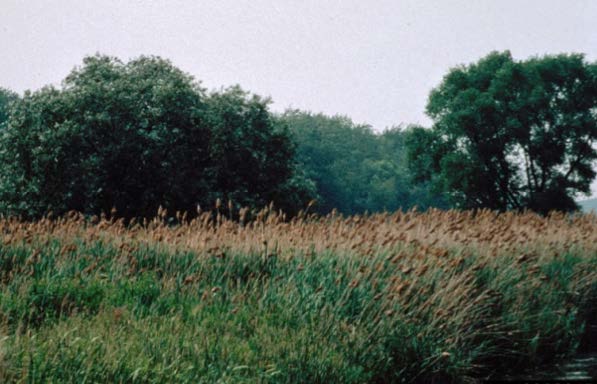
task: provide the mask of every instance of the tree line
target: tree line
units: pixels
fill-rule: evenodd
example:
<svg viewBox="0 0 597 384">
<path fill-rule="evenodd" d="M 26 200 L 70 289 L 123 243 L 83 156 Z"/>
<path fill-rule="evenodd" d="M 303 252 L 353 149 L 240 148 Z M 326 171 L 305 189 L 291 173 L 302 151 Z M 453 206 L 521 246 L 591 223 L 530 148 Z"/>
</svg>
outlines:
<svg viewBox="0 0 597 384">
<path fill-rule="evenodd" d="M 292 216 L 315 200 L 311 210 L 324 214 L 336 210 L 345 214 L 428 207 L 487 208 L 501 211 L 530 209 L 544 214 L 553 209 L 568 211 L 576 209 L 575 195 L 588 192 L 595 173 L 597 126 L 597 63 L 588 63 L 582 55 L 547 56 L 515 62 L 509 52 L 494 52 L 471 65 L 453 68 L 429 97 L 427 113 L 433 120 L 432 127 L 398 126 L 377 134 L 367 125 L 353 123 L 349 118 L 292 110 L 276 115 L 269 110 L 270 100 L 234 87 L 212 91 L 202 88 L 199 82 L 160 57 L 142 57 L 126 62 L 102 54 L 88 57 L 66 77 L 59 88 L 50 86 L 20 95 L 0 88 L 0 214 L 32 219 L 51 213 L 60 215 L 72 210 L 95 216 L 110 211 L 121 218 L 152 217 L 161 205 L 169 212 L 187 212 L 192 215 L 198 208 L 211 209 L 215 201 L 229 202 L 236 207 L 263 207 L 270 203 Z"/>
</svg>

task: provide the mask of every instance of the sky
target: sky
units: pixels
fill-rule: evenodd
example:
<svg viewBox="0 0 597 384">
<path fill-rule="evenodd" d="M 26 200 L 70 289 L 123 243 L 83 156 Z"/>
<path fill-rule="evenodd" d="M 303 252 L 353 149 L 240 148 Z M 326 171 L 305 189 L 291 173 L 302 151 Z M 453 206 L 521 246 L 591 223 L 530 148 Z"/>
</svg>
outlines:
<svg viewBox="0 0 597 384">
<path fill-rule="evenodd" d="M 191 74 L 209 90 L 239 84 L 246 90 L 273 98 L 272 110 L 280 112 L 290 108 L 350 116 L 356 123 L 368 123 L 377 131 L 402 124 L 432 124 L 424 112 L 429 90 L 438 85 L 451 67 L 474 62 L 492 51 L 510 50 L 516 60 L 539 55 L 576 52 L 585 54 L 588 60 L 597 61 L 597 0 L 238 0 L 0 0 L 0 86 L 19 92 L 38 89 L 47 84 L 57 85 L 85 56 L 100 53 L 115 56 L 125 61 L 140 55 L 157 55 L 171 60 L 174 65 Z"/>
</svg>

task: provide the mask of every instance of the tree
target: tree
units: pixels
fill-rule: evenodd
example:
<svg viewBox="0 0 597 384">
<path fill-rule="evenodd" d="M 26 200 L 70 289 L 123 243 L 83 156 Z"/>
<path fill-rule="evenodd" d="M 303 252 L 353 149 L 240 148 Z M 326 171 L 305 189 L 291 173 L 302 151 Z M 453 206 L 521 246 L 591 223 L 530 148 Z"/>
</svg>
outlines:
<svg viewBox="0 0 597 384">
<path fill-rule="evenodd" d="M 0 129 L 4 123 L 8 120 L 9 114 L 9 110 L 12 104 L 18 99 L 18 95 L 6 89 L 0 87 Z"/>
<path fill-rule="evenodd" d="M 419 182 L 432 182 L 436 189 L 446 191 L 454 203 L 463 208 L 488 208 L 497 210 L 528 209 L 543 213 L 553 210 L 571 211 L 578 208 L 573 197 L 579 193 L 589 193 L 591 181 L 596 176 L 592 166 L 597 158 L 595 143 L 597 136 L 597 64 L 586 62 L 583 56 L 578 54 L 549 56 L 514 62 L 509 52 L 497 53 L 493 52 L 475 64 L 452 69 L 437 88 L 431 91 L 426 113 L 435 121 L 431 130 L 415 127 L 409 129 L 407 141 L 409 165 Z"/>
<path fill-rule="evenodd" d="M 167 61 L 156 57 L 143 57 L 124 63 L 115 58 L 97 55 L 85 58 L 82 67 L 74 70 L 64 81 L 61 89 L 47 87 L 32 93 L 28 92 L 16 105 L 0 140 L 0 210 L 5 214 L 34 218 L 51 211 L 58 215 L 70 210 L 93 214 L 111 211 L 114 207 L 118 216 L 128 218 L 154 216 L 160 204 L 172 214 L 177 211 L 195 212 L 197 204 L 212 206 L 217 197 L 237 198 L 244 203 L 263 204 L 276 197 L 276 192 L 285 190 L 292 175 L 292 150 L 284 133 L 275 131 L 265 102 L 256 97 L 251 99 L 239 89 L 209 96 L 194 80 Z"/>
<path fill-rule="evenodd" d="M 324 214 L 336 209 L 343 214 L 350 214 L 388 210 L 407 209 L 415 205 L 425 208 L 431 206 L 442 206 L 441 200 L 429 193 L 427 187 L 413 186 L 406 168 L 406 160 L 404 148 L 404 133 L 399 127 L 377 134 L 367 125 L 356 124 L 346 117 L 338 116 L 333 117 L 294 110 L 289 110 L 279 118 L 289 126 L 297 145 L 297 160 L 308 178 L 313 180 L 318 197 L 317 212 Z"/>
<path fill-rule="evenodd" d="M 242 206 L 263 207 L 274 201 L 275 207 L 291 215 L 295 213 L 314 197 L 314 187 L 295 162 L 295 144 L 290 138 L 287 126 L 273 117 L 268 110 L 269 100 L 245 92 L 237 85 L 221 91 L 212 92 L 206 102 L 209 113 L 209 122 L 212 138 L 210 142 L 209 156 L 217 162 L 213 167 L 214 187 L 218 197 L 226 201 L 230 200 Z"/>
<path fill-rule="evenodd" d="M 297 145 L 297 159 L 307 176 L 315 183 L 318 195 L 317 211 L 321 213 L 328 213 L 334 208 L 343 213 L 350 214 L 365 210 L 366 194 L 367 187 L 362 177 L 362 169 L 365 165 L 364 160 L 371 157 L 375 149 L 375 136 L 368 126 L 354 124 L 349 118 L 337 116 L 331 117 L 294 110 L 286 112 L 280 119 L 289 126 Z"/>
</svg>

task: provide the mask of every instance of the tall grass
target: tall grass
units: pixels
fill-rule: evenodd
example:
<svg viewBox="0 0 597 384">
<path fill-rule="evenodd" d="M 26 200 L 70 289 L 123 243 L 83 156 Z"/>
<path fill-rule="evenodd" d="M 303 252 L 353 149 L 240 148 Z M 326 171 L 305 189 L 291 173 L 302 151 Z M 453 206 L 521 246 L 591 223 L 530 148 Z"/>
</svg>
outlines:
<svg viewBox="0 0 597 384">
<path fill-rule="evenodd" d="M 232 221 L 211 212 L 177 225 L 164 225 L 165 212 L 150 222 L 126 225 L 106 218 L 89 221 L 78 215 L 29 223 L 10 218 L 0 222 L 0 382 L 225 382 L 295 383 L 300 382 L 384 383 L 389 382 L 471 382 L 497 371 L 520 369 L 574 352 L 582 339 L 586 318 L 597 301 L 597 215 L 543 217 L 532 214 L 442 211 L 414 212 L 347 217 L 332 215 L 321 217 L 302 215 L 289 221 L 269 208 L 257 214 L 252 222 Z"/>
</svg>

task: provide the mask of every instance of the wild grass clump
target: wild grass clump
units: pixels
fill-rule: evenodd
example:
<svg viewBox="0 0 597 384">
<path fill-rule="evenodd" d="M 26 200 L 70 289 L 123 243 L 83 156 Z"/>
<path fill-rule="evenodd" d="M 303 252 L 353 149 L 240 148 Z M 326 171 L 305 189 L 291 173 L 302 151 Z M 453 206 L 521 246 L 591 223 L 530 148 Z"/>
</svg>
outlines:
<svg viewBox="0 0 597 384">
<path fill-rule="evenodd" d="M 231 221 L 209 212 L 175 226 L 165 224 L 161 216 L 150 222 L 129 225 L 105 219 L 89 221 L 80 216 L 29 223 L 7 218 L 0 222 L 0 382 L 266 382 L 277 383 L 316 382 L 463 382 L 490 375 L 494 370 L 522 368 L 575 352 L 597 296 L 597 217 L 593 215 L 567 216 L 482 212 L 431 211 L 344 217 L 333 215 L 319 217 L 303 215 L 289 221 L 271 210 L 263 210 L 252 222 Z"/>
</svg>

